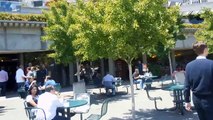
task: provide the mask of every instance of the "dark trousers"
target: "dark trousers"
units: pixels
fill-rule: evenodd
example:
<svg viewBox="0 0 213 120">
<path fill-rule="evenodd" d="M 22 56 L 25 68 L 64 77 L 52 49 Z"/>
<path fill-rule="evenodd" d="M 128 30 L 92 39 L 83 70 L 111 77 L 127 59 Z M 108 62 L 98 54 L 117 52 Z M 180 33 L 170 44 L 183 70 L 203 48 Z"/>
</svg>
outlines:
<svg viewBox="0 0 213 120">
<path fill-rule="evenodd" d="M 194 106 L 198 114 L 199 119 L 202 120 L 212 120 L 213 112 L 213 96 L 201 96 L 193 95 L 193 100 Z"/>
<path fill-rule="evenodd" d="M 21 82 L 17 83 L 17 89 L 22 88 L 20 87 L 24 87 L 25 83 L 26 82 Z"/>
<path fill-rule="evenodd" d="M 5 96 L 6 94 L 6 90 L 7 82 L 0 82 L 0 86 L 1 90 L 0 91 L 1 91 L 0 96 Z"/>
<path fill-rule="evenodd" d="M 70 118 L 68 118 L 61 116 L 57 116 L 57 115 L 51 120 L 70 120 Z"/>
</svg>

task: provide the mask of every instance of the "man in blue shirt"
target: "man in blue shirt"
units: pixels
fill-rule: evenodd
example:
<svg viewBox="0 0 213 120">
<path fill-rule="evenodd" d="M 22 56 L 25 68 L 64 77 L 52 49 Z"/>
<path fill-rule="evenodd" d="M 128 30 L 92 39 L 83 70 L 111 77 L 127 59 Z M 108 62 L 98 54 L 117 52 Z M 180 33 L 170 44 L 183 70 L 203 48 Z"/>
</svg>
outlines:
<svg viewBox="0 0 213 120">
<path fill-rule="evenodd" d="M 45 81 L 43 86 L 38 89 L 43 90 L 45 90 L 45 86 L 46 87 L 50 85 L 53 86 L 57 85 L 56 84 L 55 80 L 51 79 L 51 77 L 50 76 L 46 76 Z"/>
<path fill-rule="evenodd" d="M 115 81 L 116 81 L 114 77 L 113 76 L 109 74 L 109 72 L 107 72 L 107 73 L 103 78 L 102 84 L 103 84 L 106 90 L 107 96 L 109 93 L 109 89 L 113 90 L 112 91 L 112 95 L 115 95 Z"/>
<path fill-rule="evenodd" d="M 198 114 L 200 120 L 212 120 L 213 108 L 213 61 L 208 59 L 206 59 L 206 57 L 208 54 L 208 49 L 206 44 L 202 42 L 197 42 L 193 44 L 193 48 L 195 52 L 198 56 L 196 59 L 188 63 L 186 67 L 186 73 L 185 88 L 184 92 L 186 104 L 186 110 L 191 111 L 190 96 L 190 90 L 192 90 L 193 96 L 193 100 L 194 106 Z"/>
</svg>

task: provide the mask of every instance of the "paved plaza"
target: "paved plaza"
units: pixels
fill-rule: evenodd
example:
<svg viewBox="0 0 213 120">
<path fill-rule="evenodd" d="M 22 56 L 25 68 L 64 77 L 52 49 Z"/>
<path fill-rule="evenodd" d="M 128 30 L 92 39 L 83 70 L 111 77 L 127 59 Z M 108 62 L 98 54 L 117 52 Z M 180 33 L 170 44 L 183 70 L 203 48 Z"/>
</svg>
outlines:
<svg viewBox="0 0 213 120">
<path fill-rule="evenodd" d="M 147 97 L 146 92 L 145 90 L 135 90 L 135 110 L 136 120 L 198 120 L 197 115 L 195 111 L 190 112 L 184 111 L 184 115 L 180 115 L 177 111 L 157 111 L 154 106 L 154 102 L 149 100 Z M 120 86 L 118 89 L 118 94 L 115 96 L 111 97 L 110 96 L 111 100 L 108 107 L 108 111 L 106 115 L 101 119 L 103 120 L 131 120 L 132 115 L 131 112 L 132 105 L 130 92 L 127 95 L 126 90 L 127 89 Z M 14 93 L 9 93 L 6 98 L 0 98 L 0 120 L 28 120 L 25 113 L 24 108 L 23 102 L 24 100 L 19 97 L 18 94 Z M 100 113 L 100 111 L 103 100 L 107 98 L 107 97 L 104 93 L 100 94 L 99 89 L 95 88 L 92 87 L 94 86 L 88 86 L 87 90 L 90 94 L 91 100 L 91 107 L 90 111 L 86 114 L 82 114 L 84 118 L 88 117 L 91 114 L 96 114 Z M 171 95 L 169 91 L 165 91 L 157 88 L 160 88 L 160 82 L 156 82 L 151 85 L 157 89 L 155 89 L 150 91 L 150 96 L 161 96 L 163 100 L 162 101 L 158 101 L 158 104 L 159 108 L 169 108 L 173 107 L 174 104 L 173 104 Z M 73 95 L 72 89 L 71 87 L 67 87 L 62 89 L 62 93 L 60 94 L 67 95 Z M 73 119 L 71 120 L 80 120 L 80 116 L 81 115 L 77 114 L 71 118 Z M 106 92 L 103 89 L 102 92 Z M 129 90 L 130 91 L 130 87 Z"/>
</svg>

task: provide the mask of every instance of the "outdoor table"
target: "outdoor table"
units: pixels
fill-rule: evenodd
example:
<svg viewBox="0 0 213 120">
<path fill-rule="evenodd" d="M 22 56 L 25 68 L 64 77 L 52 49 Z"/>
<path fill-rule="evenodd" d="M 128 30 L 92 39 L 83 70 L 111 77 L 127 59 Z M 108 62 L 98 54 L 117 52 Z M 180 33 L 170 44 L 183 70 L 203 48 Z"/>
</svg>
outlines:
<svg viewBox="0 0 213 120">
<path fill-rule="evenodd" d="M 151 87 L 151 85 L 153 81 L 153 79 L 159 77 L 157 76 L 141 76 L 141 78 L 145 80 L 144 84 L 146 85 L 146 88 L 150 89 Z"/>
<path fill-rule="evenodd" d="M 183 104 L 184 100 L 183 97 L 183 93 L 184 85 L 180 84 L 173 84 L 168 86 L 163 90 L 166 90 L 173 91 L 173 95 L 174 99 L 173 102 L 175 103 L 175 107 L 171 109 L 168 110 L 179 110 L 182 115 L 183 115 L 183 108 L 184 108 Z"/>
<path fill-rule="evenodd" d="M 61 111 L 62 116 L 69 118 L 71 118 L 72 117 L 74 113 L 71 111 L 70 112 L 70 108 L 79 107 L 87 104 L 87 101 L 85 100 L 81 100 L 67 99 L 69 100 L 65 100 L 64 105 L 63 107 L 59 107 L 60 110 L 57 112 L 58 115 Z"/>
</svg>

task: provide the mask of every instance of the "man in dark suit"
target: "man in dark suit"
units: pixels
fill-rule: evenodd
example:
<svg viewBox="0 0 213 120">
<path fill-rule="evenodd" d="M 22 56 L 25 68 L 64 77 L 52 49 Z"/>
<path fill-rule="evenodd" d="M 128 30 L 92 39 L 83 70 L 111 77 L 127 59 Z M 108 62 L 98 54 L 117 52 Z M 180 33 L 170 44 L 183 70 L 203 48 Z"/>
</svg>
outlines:
<svg viewBox="0 0 213 120">
<path fill-rule="evenodd" d="M 206 59 L 206 57 L 208 54 L 208 49 L 206 44 L 202 42 L 197 42 L 193 44 L 193 48 L 196 54 L 198 55 L 196 59 L 187 64 L 186 69 L 186 73 L 185 88 L 184 92 L 186 104 L 186 110 L 190 111 L 191 110 L 190 97 L 190 90 L 192 90 L 193 96 L 192 95 L 193 99 L 194 106 L 198 114 L 200 120 L 212 120 L 213 114 L 213 61 L 208 59 Z"/>
<path fill-rule="evenodd" d="M 38 69 L 36 73 L 36 77 L 37 85 L 39 86 L 43 86 L 44 85 L 44 81 L 47 75 L 48 74 L 47 69 L 46 69 L 44 64 L 42 64 L 40 68 L 39 66 Z"/>
</svg>

